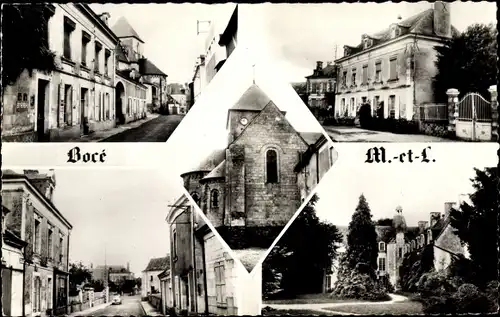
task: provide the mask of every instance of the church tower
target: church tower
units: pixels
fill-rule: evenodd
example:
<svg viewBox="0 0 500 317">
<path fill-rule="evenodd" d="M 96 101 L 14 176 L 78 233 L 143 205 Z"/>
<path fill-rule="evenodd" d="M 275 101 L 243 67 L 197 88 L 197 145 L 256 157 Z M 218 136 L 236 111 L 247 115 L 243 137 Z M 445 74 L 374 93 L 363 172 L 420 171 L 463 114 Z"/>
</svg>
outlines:
<svg viewBox="0 0 500 317">
<path fill-rule="evenodd" d="M 271 100 L 256 84 L 252 84 L 233 107 L 228 110 L 227 124 L 228 134 L 228 144 L 231 144 L 241 133 L 253 118 L 259 114 L 260 112 Z"/>
</svg>

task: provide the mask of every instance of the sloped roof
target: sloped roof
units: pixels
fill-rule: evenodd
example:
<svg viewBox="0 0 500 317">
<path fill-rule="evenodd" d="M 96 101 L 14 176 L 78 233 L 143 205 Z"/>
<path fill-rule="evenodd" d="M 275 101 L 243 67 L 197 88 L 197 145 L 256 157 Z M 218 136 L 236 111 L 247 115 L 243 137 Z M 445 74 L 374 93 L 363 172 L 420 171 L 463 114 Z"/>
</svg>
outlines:
<svg viewBox="0 0 500 317">
<path fill-rule="evenodd" d="M 262 90 L 260 87 L 253 83 L 245 92 L 235 104 L 228 110 L 236 110 L 257 111 L 261 111 L 271 100 Z"/>
<path fill-rule="evenodd" d="M 163 72 L 147 58 L 143 58 L 139 60 L 139 69 L 141 74 L 144 75 L 149 75 L 168 76 Z"/>
<path fill-rule="evenodd" d="M 144 43 L 144 41 L 140 38 L 138 34 L 125 17 L 120 17 L 120 18 L 115 24 L 112 28 L 113 32 L 120 38 L 129 37 L 133 37 L 140 41 L 140 42 Z"/>
<path fill-rule="evenodd" d="M 314 73 L 311 75 L 304 77 L 307 78 L 334 78 L 336 74 L 336 69 L 339 67 L 331 63 L 331 65 L 328 65 L 320 70 L 314 70 Z"/>
<path fill-rule="evenodd" d="M 170 258 L 168 255 L 167 257 L 157 258 L 151 258 L 144 272 L 149 271 L 163 271 L 170 268 Z"/>
<path fill-rule="evenodd" d="M 223 149 L 219 149 L 215 150 L 209 155 L 199 164 L 194 168 L 186 172 L 181 175 L 182 176 L 185 174 L 193 172 L 204 171 L 210 172 L 214 169 L 224 160 L 225 160 L 226 149 L 225 148 Z"/>
<path fill-rule="evenodd" d="M 434 9 L 430 8 L 396 23 L 393 23 L 401 27 L 401 36 L 408 34 L 408 33 L 432 36 L 437 36 L 434 26 Z M 385 42 L 391 40 L 391 28 L 390 26 L 382 30 L 372 34 L 365 35 L 373 40 L 373 45 L 369 49 Z M 351 50 L 351 55 L 365 50 L 362 42 L 358 46 L 348 46 Z M 451 29 L 451 35 L 454 36 L 460 33 L 452 24 Z"/>
<path fill-rule="evenodd" d="M 318 132 L 299 132 L 299 133 L 306 142 L 308 145 L 312 145 L 316 143 L 320 138 L 324 136 L 322 133 Z"/>
<path fill-rule="evenodd" d="M 382 226 L 376 225 L 375 228 L 377 235 L 377 241 L 380 242 L 380 241 L 388 243 L 394 236 L 395 234 L 395 229 L 391 226 Z"/>
<path fill-rule="evenodd" d="M 215 168 L 207 175 L 201 180 L 204 180 L 216 178 L 225 177 L 225 171 L 226 163 L 225 165 L 226 160 L 225 159 Z"/>
</svg>

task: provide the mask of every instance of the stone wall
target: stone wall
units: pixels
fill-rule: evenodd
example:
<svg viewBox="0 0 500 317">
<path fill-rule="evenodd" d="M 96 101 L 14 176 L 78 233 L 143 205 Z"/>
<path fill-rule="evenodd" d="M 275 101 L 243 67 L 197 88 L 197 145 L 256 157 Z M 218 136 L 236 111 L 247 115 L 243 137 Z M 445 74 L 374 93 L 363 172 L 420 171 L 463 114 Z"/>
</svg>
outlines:
<svg viewBox="0 0 500 317">
<path fill-rule="evenodd" d="M 285 225 L 300 205 L 300 193 L 297 183 L 297 175 L 293 170 L 299 159 L 299 152 L 305 152 L 307 146 L 275 105 L 270 102 L 253 121 L 233 144 L 229 147 L 227 159 L 228 191 L 230 193 L 229 202 L 231 214 L 236 210 L 244 214 L 246 226 Z M 265 158 L 267 149 L 275 149 L 278 155 L 279 183 L 272 184 L 266 183 L 266 168 Z"/>
<path fill-rule="evenodd" d="M 22 189 L 17 189 L 15 190 L 2 190 L 1 197 L 2 195 L 2 205 L 9 209 L 11 211 L 6 216 L 4 220 L 7 228 L 17 235 L 18 237 L 22 237 L 22 220 L 23 198 L 23 193 Z"/>
</svg>

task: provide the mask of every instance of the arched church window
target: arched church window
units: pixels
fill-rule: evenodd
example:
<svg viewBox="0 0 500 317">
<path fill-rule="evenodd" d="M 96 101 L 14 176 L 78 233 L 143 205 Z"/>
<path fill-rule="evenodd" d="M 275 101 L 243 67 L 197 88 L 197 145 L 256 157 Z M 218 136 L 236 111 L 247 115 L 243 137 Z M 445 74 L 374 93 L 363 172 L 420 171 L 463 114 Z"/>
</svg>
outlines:
<svg viewBox="0 0 500 317">
<path fill-rule="evenodd" d="M 199 207 L 200 204 L 200 198 L 198 194 L 199 193 L 194 192 L 190 194 L 192 195 L 191 196 L 195 202 Z"/>
<path fill-rule="evenodd" d="M 211 192 L 210 199 L 211 204 L 211 208 L 218 208 L 219 206 L 219 193 L 217 189 L 213 189 Z"/>
<path fill-rule="evenodd" d="M 269 183 L 277 183 L 278 181 L 278 158 L 277 153 L 274 149 L 269 149 L 266 153 L 266 182 Z"/>
</svg>

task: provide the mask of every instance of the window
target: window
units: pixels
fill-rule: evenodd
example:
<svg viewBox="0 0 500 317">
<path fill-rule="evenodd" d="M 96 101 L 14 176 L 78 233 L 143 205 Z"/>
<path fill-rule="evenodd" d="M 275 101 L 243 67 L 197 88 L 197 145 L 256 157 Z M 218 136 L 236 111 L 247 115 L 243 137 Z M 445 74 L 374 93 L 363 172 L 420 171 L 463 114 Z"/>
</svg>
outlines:
<svg viewBox="0 0 500 317">
<path fill-rule="evenodd" d="M 364 85 L 368 84 L 368 65 L 364 65 L 363 68 L 362 72 L 363 80 L 362 84 L 364 84 Z"/>
<path fill-rule="evenodd" d="M 96 40 L 95 45 L 95 57 L 94 70 L 96 73 L 100 73 L 100 54 L 102 49 L 102 45 L 98 42 Z"/>
<path fill-rule="evenodd" d="M 211 192 L 210 200 L 211 206 L 211 208 L 218 208 L 219 206 L 219 194 L 218 190 L 214 189 Z"/>
<path fill-rule="evenodd" d="M 72 86 L 70 85 L 65 85 L 64 92 L 64 108 L 65 106 L 64 117 L 65 122 L 68 126 L 72 125 L 72 101 L 73 96 L 72 91 L 73 93 Z"/>
<path fill-rule="evenodd" d="M 379 251 L 385 251 L 385 243 L 383 242 L 379 242 Z"/>
<path fill-rule="evenodd" d="M 176 231 L 173 231 L 173 240 L 172 238 L 173 244 L 173 255 L 175 259 L 177 256 L 177 236 Z"/>
<path fill-rule="evenodd" d="M 109 93 L 106 93 L 106 120 L 109 120 L 110 118 L 110 97 Z"/>
<path fill-rule="evenodd" d="M 345 102 L 345 98 L 342 98 L 341 101 L 341 108 L 340 108 L 342 112 L 341 115 L 342 117 L 342 115 L 346 116 L 347 114 L 347 110 Z"/>
<path fill-rule="evenodd" d="M 389 80 L 396 80 L 397 78 L 397 59 L 398 58 L 394 57 L 390 59 L 390 76 Z"/>
<path fill-rule="evenodd" d="M 153 280 L 153 276 L 151 274 L 150 279 L 151 283 Z"/>
<path fill-rule="evenodd" d="M 379 62 L 376 62 L 375 67 L 375 82 L 380 82 L 381 80 L 381 61 L 377 61 Z"/>
<path fill-rule="evenodd" d="M 50 228 L 48 230 L 47 244 L 48 252 L 48 256 L 51 260 L 53 257 L 53 230 L 54 229 Z"/>
<path fill-rule="evenodd" d="M 81 108 L 82 107 L 87 108 L 88 104 L 88 89 L 86 88 L 81 88 L 80 101 Z"/>
<path fill-rule="evenodd" d="M 392 96 L 389 96 L 388 104 L 389 116 L 391 118 L 395 118 L 395 95 L 390 95 Z"/>
<path fill-rule="evenodd" d="M 277 183 L 278 181 L 278 166 L 277 153 L 275 150 L 271 149 L 266 152 L 266 183 Z"/>
<path fill-rule="evenodd" d="M 200 200 L 200 198 L 198 194 L 199 193 L 193 192 L 192 191 L 191 195 L 196 204 L 199 206 Z"/>
<path fill-rule="evenodd" d="M 352 97 L 350 102 L 351 112 L 354 112 L 355 110 L 355 99 L 356 98 Z"/>
<path fill-rule="evenodd" d="M 386 259 L 384 258 L 379 258 L 378 261 L 378 270 L 381 272 L 385 272 L 386 270 Z"/>
<path fill-rule="evenodd" d="M 81 59 L 81 64 L 84 66 L 86 66 L 87 62 L 87 54 L 88 44 L 90 41 L 90 34 L 89 36 L 86 32 L 82 32 L 82 40 Z"/>
<path fill-rule="evenodd" d="M 373 102 L 373 116 L 376 117 L 377 115 L 377 110 L 379 106 L 380 100 L 380 96 L 375 96 Z"/>
<path fill-rule="evenodd" d="M 64 19 L 64 25 L 63 30 L 64 34 L 63 43 L 63 57 L 64 57 L 71 60 L 71 35 L 73 32 L 75 28 L 75 23 L 68 18 L 66 16 Z"/>
<path fill-rule="evenodd" d="M 34 222 L 34 232 L 33 247 L 34 253 L 40 254 L 41 240 L 40 242 L 41 236 L 41 222 L 39 219 L 35 219 Z"/>
<path fill-rule="evenodd" d="M 353 86 L 356 86 L 356 69 L 354 69 L 356 68 L 352 69 L 351 82 Z"/>
<path fill-rule="evenodd" d="M 226 304 L 225 283 L 225 272 L 224 263 L 223 262 L 219 262 L 214 265 L 215 274 L 216 296 L 216 302 L 219 304 Z"/>
<path fill-rule="evenodd" d="M 36 313 L 40 312 L 41 310 L 41 280 L 40 276 L 35 276 L 34 279 L 33 295 L 34 299 L 33 304 L 33 312 Z"/>
<path fill-rule="evenodd" d="M 105 52 L 104 69 L 104 74 L 109 76 L 110 74 L 110 70 L 109 66 L 111 54 L 110 50 L 106 49 Z"/>
<path fill-rule="evenodd" d="M 96 109 L 95 120 L 100 121 L 101 119 L 101 92 L 99 92 L 98 99 L 98 103 L 96 103 Z"/>
<path fill-rule="evenodd" d="M 347 71 L 344 71 L 342 77 L 342 83 L 344 86 L 347 85 Z"/>
<path fill-rule="evenodd" d="M 398 256 L 400 259 L 403 255 L 403 252 L 402 247 L 399 247 L 398 250 Z"/>
<path fill-rule="evenodd" d="M 63 237 L 64 236 L 60 235 L 59 240 L 59 248 L 60 252 L 59 257 L 59 263 L 62 263 L 63 261 L 64 252 Z"/>
</svg>

